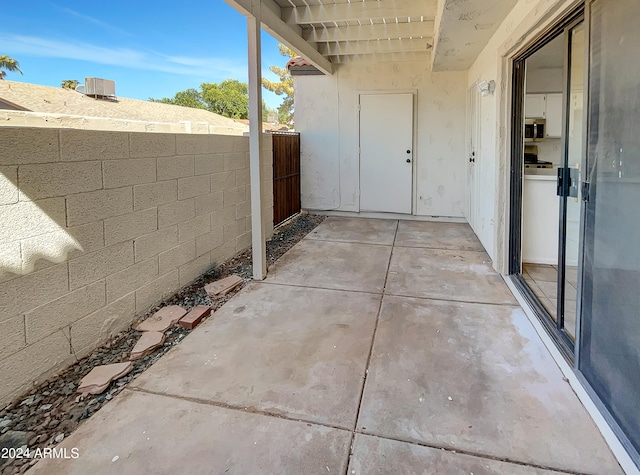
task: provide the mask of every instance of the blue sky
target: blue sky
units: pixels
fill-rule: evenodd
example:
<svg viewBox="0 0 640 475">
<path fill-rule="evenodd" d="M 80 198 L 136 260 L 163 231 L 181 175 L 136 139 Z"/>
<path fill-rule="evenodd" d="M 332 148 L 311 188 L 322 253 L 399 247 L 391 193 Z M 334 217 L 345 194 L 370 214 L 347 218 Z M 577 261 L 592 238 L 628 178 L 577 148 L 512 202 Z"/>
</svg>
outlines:
<svg viewBox="0 0 640 475">
<path fill-rule="evenodd" d="M 247 32 L 246 19 L 222 0 L 149 1 L 123 0 L 84 2 L 22 0 L 18 2 L 2 2 L 3 27 L 0 33 L 0 55 L 7 55 L 19 61 L 24 76 L 9 72 L 5 79 L 59 87 L 63 79 L 78 79 L 82 83 L 85 77 L 98 77 L 116 80 L 116 95 L 139 99 L 171 97 L 174 93 L 191 87 L 196 88 L 203 82 L 219 82 L 230 77 L 247 82 Z M 263 31 L 262 36 L 262 60 L 263 76 L 273 80 L 278 80 L 267 68 L 272 65 L 285 66 L 287 59 L 279 54 L 276 40 Z M 263 98 L 270 107 L 278 107 L 282 98 L 263 89 Z"/>
</svg>

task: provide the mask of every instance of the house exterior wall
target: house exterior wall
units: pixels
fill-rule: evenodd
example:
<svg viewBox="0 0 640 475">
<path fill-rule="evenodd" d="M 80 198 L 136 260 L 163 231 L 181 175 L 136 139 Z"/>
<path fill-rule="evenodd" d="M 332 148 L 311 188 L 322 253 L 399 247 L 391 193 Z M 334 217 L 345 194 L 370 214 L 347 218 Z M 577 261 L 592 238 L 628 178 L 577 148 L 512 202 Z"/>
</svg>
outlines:
<svg viewBox="0 0 640 475">
<path fill-rule="evenodd" d="M 495 94 L 480 98 L 480 159 L 476 161 L 479 171 L 478 189 L 477 196 L 471 198 L 480 201 L 478 220 L 474 230 L 494 262 L 495 269 L 502 273 L 508 273 L 509 173 L 510 122 L 511 76 L 511 58 L 544 29 L 581 2 L 573 0 L 520 0 L 505 19 L 468 71 L 467 87 L 471 87 L 475 82 L 482 80 L 496 80 L 496 89 Z"/>
<path fill-rule="evenodd" d="M 463 218 L 465 193 L 465 129 L 465 91 L 467 79 L 466 72 L 431 73 L 429 64 L 418 62 L 397 62 L 377 63 L 356 62 L 339 65 L 334 76 L 295 76 L 295 129 L 301 133 L 301 185 L 302 207 L 311 210 L 359 211 L 358 93 L 374 92 L 379 93 L 414 92 L 414 215 Z"/>
<path fill-rule="evenodd" d="M 205 270 L 251 246 L 251 233 L 248 137 L 213 135 L 162 134 L 0 127 L 0 268 L 0 406 L 33 384 L 84 356 L 116 332 L 124 329 L 151 306 L 193 280 Z M 265 233 L 268 238 L 273 232 L 272 138 L 266 135 L 262 186 Z"/>
</svg>

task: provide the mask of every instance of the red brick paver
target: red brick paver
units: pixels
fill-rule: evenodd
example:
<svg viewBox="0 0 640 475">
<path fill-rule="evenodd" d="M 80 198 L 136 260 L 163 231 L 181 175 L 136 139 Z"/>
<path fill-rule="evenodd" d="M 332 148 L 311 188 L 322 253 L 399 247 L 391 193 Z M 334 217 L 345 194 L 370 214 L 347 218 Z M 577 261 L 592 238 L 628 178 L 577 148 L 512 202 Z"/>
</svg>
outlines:
<svg viewBox="0 0 640 475">
<path fill-rule="evenodd" d="M 192 329 L 199 324 L 202 319 L 207 316 L 211 314 L 211 308 L 203 305 L 199 305 L 195 307 L 186 315 L 178 323 L 185 328 Z"/>
</svg>

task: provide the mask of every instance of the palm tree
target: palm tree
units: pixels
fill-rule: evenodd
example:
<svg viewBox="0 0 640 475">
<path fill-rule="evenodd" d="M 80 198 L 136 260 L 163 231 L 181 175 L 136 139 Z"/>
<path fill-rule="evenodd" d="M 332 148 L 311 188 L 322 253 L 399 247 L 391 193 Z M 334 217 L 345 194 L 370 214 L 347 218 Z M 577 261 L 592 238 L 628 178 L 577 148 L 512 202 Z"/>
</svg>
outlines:
<svg viewBox="0 0 640 475">
<path fill-rule="evenodd" d="M 16 71 L 23 74 L 19 67 L 19 62 L 16 60 L 5 55 L 0 57 L 0 80 L 4 79 L 7 71 L 13 72 Z"/>
</svg>

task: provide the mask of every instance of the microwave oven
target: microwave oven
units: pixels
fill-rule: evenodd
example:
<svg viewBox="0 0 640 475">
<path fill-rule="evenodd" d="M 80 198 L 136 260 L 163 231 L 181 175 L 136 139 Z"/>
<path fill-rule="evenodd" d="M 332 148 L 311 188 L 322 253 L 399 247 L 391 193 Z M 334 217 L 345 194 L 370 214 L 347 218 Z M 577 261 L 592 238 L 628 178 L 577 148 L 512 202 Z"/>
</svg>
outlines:
<svg viewBox="0 0 640 475">
<path fill-rule="evenodd" d="M 539 118 L 531 118 L 525 119 L 524 132 L 524 139 L 525 143 L 538 142 L 543 141 L 545 137 L 546 131 L 546 120 Z"/>
</svg>

